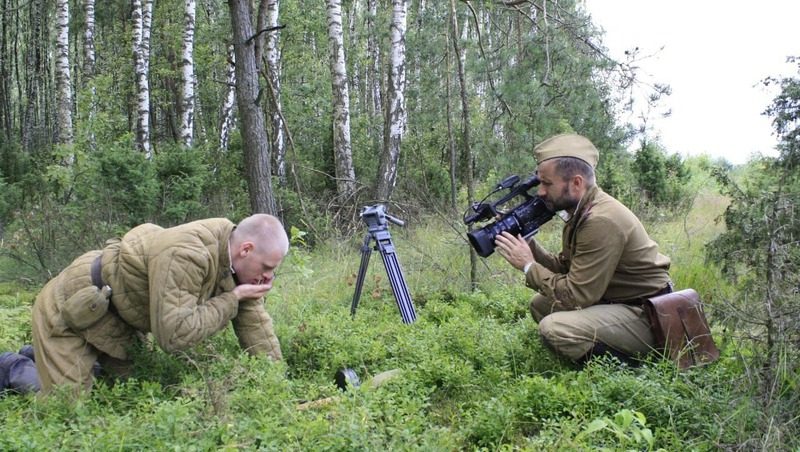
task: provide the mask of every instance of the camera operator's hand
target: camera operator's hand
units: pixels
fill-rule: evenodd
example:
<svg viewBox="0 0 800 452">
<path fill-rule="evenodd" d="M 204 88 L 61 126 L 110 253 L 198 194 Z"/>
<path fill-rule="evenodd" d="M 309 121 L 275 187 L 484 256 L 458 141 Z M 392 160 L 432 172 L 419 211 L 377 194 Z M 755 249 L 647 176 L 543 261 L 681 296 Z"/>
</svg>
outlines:
<svg viewBox="0 0 800 452">
<path fill-rule="evenodd" d="M 534 262 L 533 254 L 528 244 L 521 235 L 514 236 L 504 230 L 502 233 L 496 236 L 495 245 L 498 252 L 503 257 L 514 267 L 522 271 L 527 264 Z"/>
<path fill-rule="evenodd" d="M 272 289 L 272 282 L 261 284 L 242 284 L 235 287 L 233 291 L 236 295 L 238 300 L 249 299 L 259 299 L 267 295 L 267 293 Z"/>
</svg>

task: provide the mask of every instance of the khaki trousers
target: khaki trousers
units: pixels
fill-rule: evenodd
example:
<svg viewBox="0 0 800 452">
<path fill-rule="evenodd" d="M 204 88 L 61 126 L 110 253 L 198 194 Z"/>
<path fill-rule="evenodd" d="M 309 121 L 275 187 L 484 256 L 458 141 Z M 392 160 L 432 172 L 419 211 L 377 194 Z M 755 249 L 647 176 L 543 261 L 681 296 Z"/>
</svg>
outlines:
<svg viewBox="0 0 800 452">
<path fill-rule="evenodd" d="M 531 316 L 539 323 L 539 331 L 544 341 L 558 353 L 574 361 L 579 360 L 592 350 L 595 344 L 601 342 L 618 351 L 632 356 L 646 354 L 655 349 L 655 342 L 647 316 L 641 307 L 622 304 L 602 304 L 576 310 L 563 310 L 558 303 L 538 293 L 530 303 Z"/>
</svg>

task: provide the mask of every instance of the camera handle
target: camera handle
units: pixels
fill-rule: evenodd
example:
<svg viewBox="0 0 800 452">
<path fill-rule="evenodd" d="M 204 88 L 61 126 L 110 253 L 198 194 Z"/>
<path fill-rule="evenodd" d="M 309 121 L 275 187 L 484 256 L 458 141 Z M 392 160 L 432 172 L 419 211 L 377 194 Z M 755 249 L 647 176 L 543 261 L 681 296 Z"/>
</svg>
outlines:
<svg viewBox="0 0 800 452">
<path fill-rule="evenodd" d="M 400 220 L 385 213 L 383 206 L 379 205 L 364 209 L 362 215 L 369 227 L 369 231 L 361 248 L 361 261 L 351 308 L 351 316 L 355 316 L 361 293 L 366 272 L 373 248 L 370 242 L 375 241 L 374 249 L 380 252 L 401 317 L 405 324 L 413 323 L 416 319 L 415 309 L 400 266 L 387 224 L 382 220 L 387 219 L 393 223 L 401 226 L 405 224 Z M 377 216 L 377 221 L 369 221 L 373 219 Z"/>
</svg>

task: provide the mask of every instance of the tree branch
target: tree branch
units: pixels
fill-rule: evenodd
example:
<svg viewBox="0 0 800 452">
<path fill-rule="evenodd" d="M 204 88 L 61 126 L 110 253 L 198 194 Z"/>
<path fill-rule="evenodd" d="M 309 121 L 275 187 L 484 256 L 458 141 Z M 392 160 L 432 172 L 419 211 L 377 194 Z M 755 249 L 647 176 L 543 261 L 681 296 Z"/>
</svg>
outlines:
<svg viewBox="0 0 800 452">
<path fill-rule="evenodd" d="M 269 27 L 262 29 L 252 36 L 245 41 L 245 44 L 248 45 L 254 40 L 258 38 L 262 34 L 282 29 L 286 27 L 286 25 L 276 25 L 278 26 Z"/>
<path fill-rule="evenodd" d="M 478 44 L 483 60 L 489 61 L 486 56 L 482 41 L 480 29 L 480 24 L 475 10 L 469 0 L 461 0 L 469 9 L 475 23 L 476 30 L 478 37 Z M 488 80 L 493 92 L 505 111 L 513 118 L 515 116 L 507 103 L 498 92 L 495 86 L 493 78 L 490 73 L 488 76 Z"/>
</svg>

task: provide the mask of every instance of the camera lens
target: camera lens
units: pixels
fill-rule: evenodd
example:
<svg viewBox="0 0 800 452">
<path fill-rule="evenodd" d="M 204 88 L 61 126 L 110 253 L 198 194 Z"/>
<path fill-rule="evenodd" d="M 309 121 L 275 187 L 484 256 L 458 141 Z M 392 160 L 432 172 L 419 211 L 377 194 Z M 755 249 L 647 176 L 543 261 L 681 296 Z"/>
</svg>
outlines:
<svg viewBox="0 0 800 452">
<path fill-rule="evenodd" d="M 510 234 L 515 235 L 520 232 L 519 224 L 514 215 L 509 214 L 501 219 L 482 228 L 468 233 L 468 238 L 472 246 L 481 257 L 486 257 L 492 254 L 495 248 L 495 240 L 498 235 L 507 230 Z"/>
<path fill-rule="evenodd" d="M 475 249 L 479 256 L 484 257 L 491 255 L 494 250 L 493 236 L 486 232 L 485 228 L 470 231 L 467 235 L 471 246 Z"/>
</svg>

